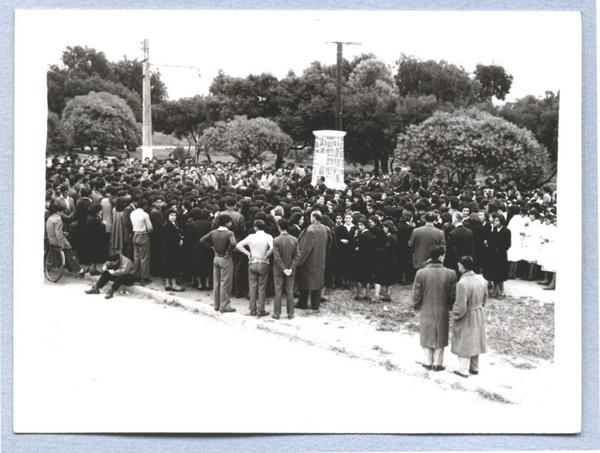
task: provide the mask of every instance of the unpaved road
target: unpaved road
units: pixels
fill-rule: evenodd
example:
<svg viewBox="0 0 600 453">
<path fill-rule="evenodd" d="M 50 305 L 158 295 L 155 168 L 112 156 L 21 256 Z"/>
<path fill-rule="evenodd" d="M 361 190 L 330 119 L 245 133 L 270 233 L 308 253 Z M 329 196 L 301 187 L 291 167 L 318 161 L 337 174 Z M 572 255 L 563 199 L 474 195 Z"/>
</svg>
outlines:
<svg viewBox="0 0 600 453">
<path fill-rule="evenodd" d="M 44 298 L 35 297 L 15 302 L 15 362 L 14 426 L 17 432 L 508 432 L 536 432 L 543 423 L 543 401 L 527 406 L 500 403 L 483 399 L 475 393 L 462 390 L 457 376 L 457 385 L 450 389 L 441 387 L 433 381 L 392 371 L 359 359 L 354 359 L 300 342 L 293 342 L 257 329 L 239 328 L 206 317 L 159 304 L 139 296 L 120 296 L 110 300 L 82 293 L 90 284 L 71 281 L 44 285 Z"/>
</svg>

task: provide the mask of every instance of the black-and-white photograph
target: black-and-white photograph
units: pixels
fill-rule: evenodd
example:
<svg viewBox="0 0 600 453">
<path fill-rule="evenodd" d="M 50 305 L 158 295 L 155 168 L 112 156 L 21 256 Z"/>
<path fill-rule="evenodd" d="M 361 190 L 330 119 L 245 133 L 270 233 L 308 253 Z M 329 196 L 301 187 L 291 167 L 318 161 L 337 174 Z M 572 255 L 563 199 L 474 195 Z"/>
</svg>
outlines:
<svg viewBox="0 0 600 453">
<path fill-rule="evenodd" d="M 578 12 L 248 11 L 22 10 L 16 12 L 15 131 L 14 429 L 19 432 L 370 433 L 576 433 L 581 425 L 581 185 L 581 32 Z"/>
</svg>

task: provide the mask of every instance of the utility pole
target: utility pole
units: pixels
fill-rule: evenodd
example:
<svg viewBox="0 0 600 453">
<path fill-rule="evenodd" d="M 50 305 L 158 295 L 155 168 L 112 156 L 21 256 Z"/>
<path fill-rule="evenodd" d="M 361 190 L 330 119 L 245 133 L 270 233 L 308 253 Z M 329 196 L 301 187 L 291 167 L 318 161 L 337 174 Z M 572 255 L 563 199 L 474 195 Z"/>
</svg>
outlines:
<svg viewBox="0 0 600 453">
<path fill-rule="evenodd" d="M 153 155 L 152 146 L 152 127 L 151 104 L 151 80 L 149 54 L 149 40 L 144 38 L 143 45 L 144 58 L 143 63 L 143 106 L 142 119 L 143 123 L 142 136 L 142 161 L 146 158 L 152 159 Z"/>
<path fill-rule="evenodd" d="M 336 75 L 336 95 L 335 112 L 336 116 L 335 123 L 335 130 L 342 130 L 342 115 L 343 111 L 342 92 L 343 47 L 343 45 L 360 45 L 360 43 L 352 42 L 330 41 L 329 43 L 333 43 L 337 45 L 337 52 Z"/>
</svg>

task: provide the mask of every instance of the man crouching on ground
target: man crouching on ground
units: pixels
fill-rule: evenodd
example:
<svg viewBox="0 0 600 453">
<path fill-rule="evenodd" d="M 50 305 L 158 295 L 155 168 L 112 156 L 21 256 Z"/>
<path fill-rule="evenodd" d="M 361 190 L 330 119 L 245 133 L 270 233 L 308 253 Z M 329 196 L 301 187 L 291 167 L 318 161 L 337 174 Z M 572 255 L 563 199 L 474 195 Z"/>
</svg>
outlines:
<svg viewBox="0 0 600 453">
<path fill-rule="evenodd" d="M 118 253 L 109 257 L 108 261 L 102 266 L 102 273 L 98 280 L 93 287 L 85 291 L 86 294 L 100 294 L 100 289 L 104 287 L 108 281 L 113 281 L 113 283 L 105 296 L 106 300 L 112 298 L 115 291 L 117 291 L 121 285 L 131 285 L 136 281 L 136 277 L 131 273 L 133 269 L 133 264 L 131 260 L 120 253 Z"/>
</svg>

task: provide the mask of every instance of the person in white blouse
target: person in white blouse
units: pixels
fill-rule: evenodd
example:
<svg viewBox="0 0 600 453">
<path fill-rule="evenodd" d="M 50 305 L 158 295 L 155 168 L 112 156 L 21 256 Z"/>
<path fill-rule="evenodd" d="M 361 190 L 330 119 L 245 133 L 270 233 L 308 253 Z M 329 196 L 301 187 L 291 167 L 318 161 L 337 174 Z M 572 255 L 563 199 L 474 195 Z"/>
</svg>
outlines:
<svg viewBox="0 0 600 453">
<path fill-rule="evenodd" d="M 554 215 L 548 213 L 544 218 L 544 222 L 540 227 L 540 240 L 541 244 L 538 264 L 541 265 L 541 269 L 544 274 L 544 279 L 538 283 L 545 286 L 544 290 L 554 290 L 556 283 L 556 252 L 555 248 L 556 226 Z"/>
<path fill-rule="evenodd" d="M 511 246 L 507 253 L 507 258 L 509 263 L 508 278 L 511 279 L 516 277 L 517 263 L 524 259 L 525 223 L 528 223 L 527 211 L 523 208 L 511 218 L 506 228 L 511 231 Z"/>
<path fill-rule="evenodd" d="M 539 219 L 539 213 L 536 208 L 532 208 L 529 212 L 528 217 L 530 218 L 524 224 L 523 259 L 529 263 L 529 266 L 526 279 L 529 280 L 533 280 L 535 276 L 540 249 L 541 240 L 540 239 L 540 229 L 541 223 Z"/>
</svg>

